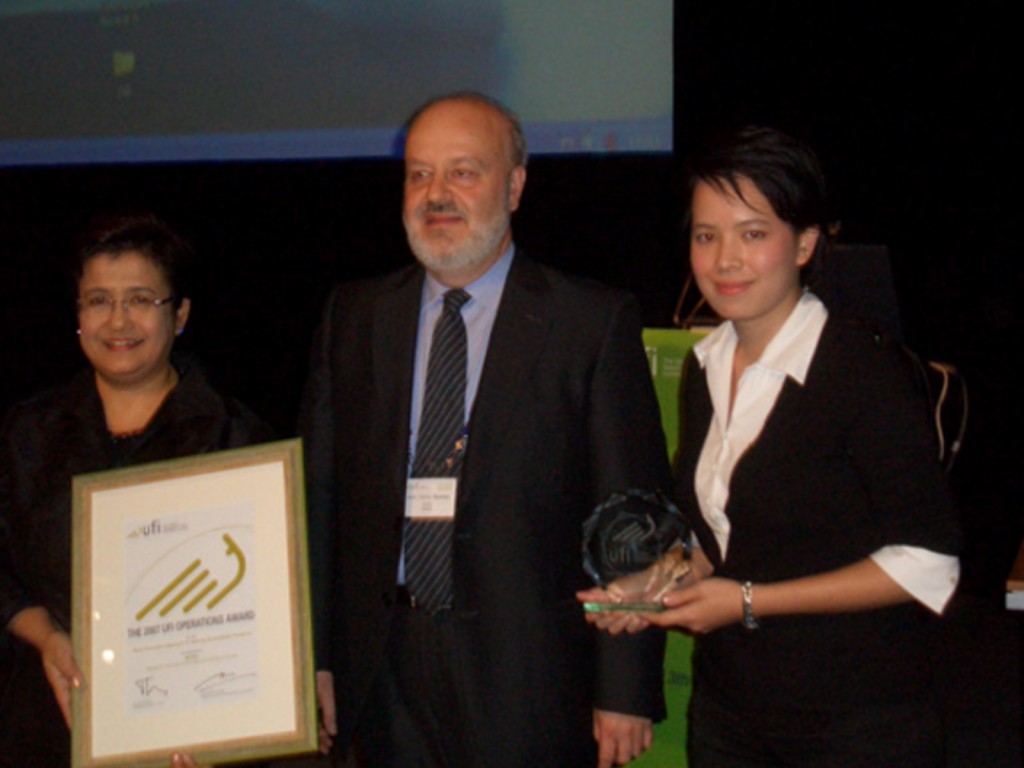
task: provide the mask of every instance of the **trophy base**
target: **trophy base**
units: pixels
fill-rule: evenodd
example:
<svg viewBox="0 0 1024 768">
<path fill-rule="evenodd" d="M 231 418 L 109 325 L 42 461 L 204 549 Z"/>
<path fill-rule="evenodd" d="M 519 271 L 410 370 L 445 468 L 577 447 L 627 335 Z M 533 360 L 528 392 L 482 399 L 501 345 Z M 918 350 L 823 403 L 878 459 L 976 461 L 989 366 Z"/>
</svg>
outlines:
<svg viewBox="0 0 1024 768">
<path fill-rule="evenodd" d="M 594 602 L 584 602 L 583 607 L 584 611 L 588 613 L 603 613 L 607 612 L 626 613 L 632 612 L 637 613 L 653 613 L 665 611 L 665 606 L 658 603 L 630 602 L 616 603 Z"/>
</svg>

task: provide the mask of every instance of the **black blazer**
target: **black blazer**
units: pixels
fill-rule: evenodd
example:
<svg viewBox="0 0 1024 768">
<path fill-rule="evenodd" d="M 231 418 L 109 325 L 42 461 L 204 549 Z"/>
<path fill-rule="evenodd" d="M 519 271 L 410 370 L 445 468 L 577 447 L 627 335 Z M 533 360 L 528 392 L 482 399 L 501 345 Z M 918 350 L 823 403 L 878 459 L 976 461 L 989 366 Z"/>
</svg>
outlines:
<svg viewBox="0 0 1024 768">
<path fill-rule="evenodd" d="M 196 364 L 175 360 L 182 377 L 142 434 L 117 448 L 111 441 L 92 369 L 83 371 L 68 383 L 12 407 L 0 432 L 0 625 L 6 626 L 15 613 L 30 605 L 44 605 L 59 624 L 69 628 L 71 588 L 71 483 L 72 475 L 232 448 L 272 440 L 272 430 L 241 404 L 212 390 Z M 0 633 L 0 754 L 14 765 L 67 765 L 69 760 L 68 730 L 59 711 L 35 650 L 7 633 Z"/>
<path fill-rule="evenodd" d="M 586 281 L 571 279 L 520 256 L 514 258 L 494 326 L 469 427 L 469 442 L 458 493 L 453 560 L 453 607 L 467 664 L 465 685 L 479 715 L 474 727 L 504 765 L 574 765 L 593 755 L 592 707 L 662 718 L 662 633 L 623 638 L 600 636 L 586 625 L 573 591 L 589 586 L 581 568 L 581 523 L 591 508 L 613 490 L 629 487 L 665 488 L 669 480 L 665 445 L 641 338 L 639 312 L 629 296 Z M 401 544 L 413 363 L 424 271 L 416 265 L 381 279 L 339 286 L 331 296 L 315 344 L 301 427 L 305 440 L 319 668 L 333 670 L 342 747 L 352 732 L 364 697 L 380 663 L 390 620 Z"/>
<path fill-rule="evenodd" d="M 927 408 L 904 353 L 861 328 L 829 316 L 803 386 L 787 379 L 761 432 L 733 469 L 727 511 L 732 528 L 724 562 L 712 533 L 700 514 L 693 477 L 713 413 L 705 373 L 691 354 L 685 369 L 684 434 L 678 464 L 677 497 L 718 574 L 741 581 L 774 582 L 830 571 L 866 558 L 885 545 L 908 545 L 956 555 L 960 544 L 956 513 L 939 461 L 935 435 L 927 420 Z M 868 707 L 872 702 L 906 700 L 929 685 L 927 635 L 934 621 L 929 611 L 916 602 L 857 613 L 771 617 L 761 620 L 762 629 L 752 633 L 735 624 L 697 638 L 695 682 L 740 713 L 780 718 L 796 729 L 813 713 Z"/>
</svg>

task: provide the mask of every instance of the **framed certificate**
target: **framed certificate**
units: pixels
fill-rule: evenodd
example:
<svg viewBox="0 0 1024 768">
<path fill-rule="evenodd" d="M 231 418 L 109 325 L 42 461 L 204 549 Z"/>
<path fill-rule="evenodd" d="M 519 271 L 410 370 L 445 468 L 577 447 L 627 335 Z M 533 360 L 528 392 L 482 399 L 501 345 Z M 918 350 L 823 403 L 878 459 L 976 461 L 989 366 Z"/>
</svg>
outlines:
<svg viewBox="0 0 1024 768">
<path fill-rule="evenodd" d="M 167 766 L 172 751 L 188 752 L 200 763 L 228 763 L 317 750 L 318 731 L 314 687 L 301 447 L 297 439 L 74 477 L 73 486 L 72 639 L 85 684 L 72 694 L 72 766 Z"/>
</svg>

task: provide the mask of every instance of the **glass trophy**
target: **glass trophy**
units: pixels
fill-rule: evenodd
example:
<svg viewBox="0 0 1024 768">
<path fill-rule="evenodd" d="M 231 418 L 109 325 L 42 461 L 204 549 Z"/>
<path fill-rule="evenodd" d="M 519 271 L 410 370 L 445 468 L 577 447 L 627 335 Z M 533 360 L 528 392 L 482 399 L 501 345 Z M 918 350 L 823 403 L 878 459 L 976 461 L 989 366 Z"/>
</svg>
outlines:
<svg viewBox="0 0 1024 768">
<path fill-rule="evenodd" d="M 661 598 L 672 589 L 682 585 L 691 572 L 689 553 L 689 531 L 678 508 L 663 494 L 657 491 L 628 490 L 614 493 L 595 508 L 583 525 L 583 567 L 595 583 L 607 592 L 608 602 L 584 602 L 584 610 L 590 612 L 649 612 L 663 610 Z"/>
</svg>

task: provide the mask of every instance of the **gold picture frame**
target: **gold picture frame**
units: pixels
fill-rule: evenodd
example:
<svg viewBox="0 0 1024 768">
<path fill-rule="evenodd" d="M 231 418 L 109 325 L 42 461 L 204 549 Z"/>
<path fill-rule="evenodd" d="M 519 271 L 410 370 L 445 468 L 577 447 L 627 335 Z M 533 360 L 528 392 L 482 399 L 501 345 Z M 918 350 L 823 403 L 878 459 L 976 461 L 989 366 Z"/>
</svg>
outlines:
<svg viewBox="0 0 1024 768">
<path fill-rule="evenodd" d="M 318 734 L 314 679 L 301 440 L 296 439 L 77 476 L 73 479 L 72 642 L 85 684 L 72 693 L 72 767 L 167 766 L 172 751 L 188 752 L 198 763 L 230 763 L 316 751 Z"/>
</svg>

